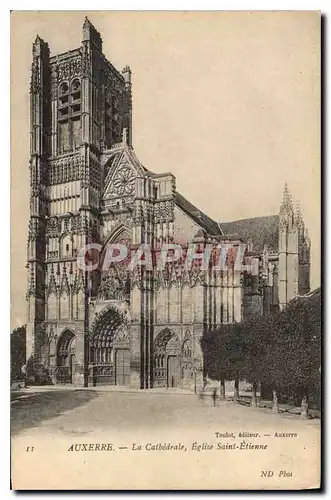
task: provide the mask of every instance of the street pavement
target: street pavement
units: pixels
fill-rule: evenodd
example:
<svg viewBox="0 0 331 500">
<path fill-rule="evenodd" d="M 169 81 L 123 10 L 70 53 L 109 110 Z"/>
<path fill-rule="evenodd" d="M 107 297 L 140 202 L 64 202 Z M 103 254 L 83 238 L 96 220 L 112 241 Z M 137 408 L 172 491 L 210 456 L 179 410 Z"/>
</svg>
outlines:
<svg viewBox="0 0 331 500">
<path fill-rule="evenodd" d="M 12 471 L 15 483 L 25 488 L 70 489 L 96 489 L 195 488 L 253 488 L 257 486 L 268 489 L 279 483 L 276 476 L 283 470 L 293 475 L 283 478 L 279 487 L 292 489 L 298 484 L 309 487 L 318 484 L 320 444 L 320 423 L 319 419 L 301 420 L 297 416 L 286 413 L 275 415 L 267 408 L 252 408 L 228 400 L 218 401 L 215 407 L 211 395 L 201 399 L 197 394 L 178 391 L 144 391 L 85 389 L 31 388 L 12 394 Z M 275 470 L 275 478 L 261 477 L 263 470 Z M 169 452 L 169 446 L 177 446 L 179 451 Z M 255 445 L 263 446 L 258 451 L 254 450 Z"/>
<path fill-rule="evenodd" d="M 96 432 L 131 431 L 153 428 L 168 429 L 173 427 L 185 429 L 189 426 L 198 428 L 216 425 L 229 425 L 241 428 L 257 428 L 273 426 L 287 426 L 298 428 L 319 428 L 319 420 L 300 421 L 297 416 L 286 414 L 273 415 L 269 409 L 263 408 L 254 409 L 231 401 L 217 401 L 215 408 L 211 395 L 205 395 L 202 399 L 196 394 L 183 391 L 169 391 L 160 389 L 156 391 L 137 391 L 119 390 L 113 391 L 89 389 L 31 389 L 12 394 L 12 410 L 11 414 L 12 436 L 26 432 L 75 434 L 79 433 L 89 435 Z"/>
</svg>

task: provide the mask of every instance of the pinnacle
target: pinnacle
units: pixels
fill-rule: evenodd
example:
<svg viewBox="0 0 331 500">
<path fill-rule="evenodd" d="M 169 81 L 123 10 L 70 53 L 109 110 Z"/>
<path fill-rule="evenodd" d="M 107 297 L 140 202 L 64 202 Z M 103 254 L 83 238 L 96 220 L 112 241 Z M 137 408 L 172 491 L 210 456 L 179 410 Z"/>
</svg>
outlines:
<svg viewBox="0 0 331 500">
<path fill-rule="evenodd" d="M 289 213 L 293 213 L 293 204 L 292 197 L 289 191 L 287 183 L 285 183 L 283 195 L 283 198 L 281 206 L 281 212 Z"/>
<path fill-rule="evenodd" d="M 296 204 L 295 217 L 295 222 L 297 226 L 303 228 L 304 226 L 304 224 L 301 209 L 299 203 Z"/>
<path fill-rule="evenodd" d="M 91 25 L 91 23 L 87 16 L 85 16 L 84 21 L 84 26 L 87 25 Z"/>
<path fill-rule="evenodd" d="M 39 35 L 38 33 L 37 36 L 36 36 L 34 44 L 36 45 L 40 44 L 38 45 L 43 45 L 43 44 L 47 45 L 44 41 Z"/>
</svg>

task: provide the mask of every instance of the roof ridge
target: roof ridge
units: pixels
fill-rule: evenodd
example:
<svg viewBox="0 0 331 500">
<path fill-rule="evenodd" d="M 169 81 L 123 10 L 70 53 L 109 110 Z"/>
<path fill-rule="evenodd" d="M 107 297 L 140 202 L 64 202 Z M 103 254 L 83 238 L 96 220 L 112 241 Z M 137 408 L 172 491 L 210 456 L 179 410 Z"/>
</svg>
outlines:
<svg viewBox="0 0 331 500">
<path fill-rule="evenodd" d="M 279 218 L 279 214 L 273 214 L 271 215 L 257 216 L 245 218 L 238 219 L 227 221 L 220 222 L 220 224 L 226 224 L 235 223 L 243 221 L 247 221 L 261 219 L 265 219 L 273 217 L 278 218 Z"/>
</svg>

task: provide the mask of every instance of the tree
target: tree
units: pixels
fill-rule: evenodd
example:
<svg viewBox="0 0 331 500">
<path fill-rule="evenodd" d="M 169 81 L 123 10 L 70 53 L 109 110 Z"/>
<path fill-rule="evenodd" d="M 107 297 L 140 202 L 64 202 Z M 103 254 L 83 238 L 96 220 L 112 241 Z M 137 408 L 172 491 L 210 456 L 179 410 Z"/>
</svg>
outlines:
<svg viewBox="0 0 331 500">
<path fill-rule="evenodd" d="M 242 324 L 238 323 L 234 323 L 231 327 L 227 340 L 226 345 L 226 355 L 228 367 L 227 371 L 229 372 L 230 380 L 234 378 L 234 401 L 238 402 L 240 397 L 239 390 L 239 382 L 242 377 L 244 355 L 245 351 L 245 342 L 243 329 Z"/>
<path fill-rule="evenodd" d="M 301 418 L 308 418 L 308 414 L 309 394 L 317 390 L 320 382 L 320 376 L 319 371 L 321 360 L 321 355 L 320 351 L 321 343 L 321 295 L 318 293 L 311 296 L 303 297 L 299 297 L 291 301 L 285 310 L 280 313 L 280 327 L 277 342 L 276 356 L 274 358 L 273 363 L 274 377 L 282 391 L 295 399 L 298 398 L 301 400 Z"/>
<path fill-rule="evenodd" d="M 204 360 L 204 369 L 209 378 L 220 381 L 221 386 L 225 384 L 221 381 L 224 381 L 226 377 L 226 358 L 225 343 L 228 327 L 227 325 L 222 325 L 217 331 L 206 331 L 200 341 L 201 347 L 203 352 Z"/>
<path fill-rule="evenodd" d="M 11 356 L 11 375 L 12 379 L 18 379 L 23 377 L 21 370 L 22 366 L 26 363 L 26 325 L 15 328 L 11 334 L 10 338 Z"/>
<path fill-rule="evenodd" d="M 261 374 L 263 382 L 273 388 L 273 411 L 278 412 L 278 395 L 280 394 L 295 401 L 299 398 L 301 402 L 301 418 L 308 418 L 308 407 L 309 393 L 318 390 L 319 385 L 320 351 L 320 337 L 321 333 L 320 322 L 320 308 L 321 298 L 319 293 L 310 297 L 298 297 L 290 302 L 287 307 L 272 318 L 268 318 L 269 326 L 268 341 L 266 345 L 265 367 Z"/>
<path fill-rule="evenodd" d="M 284 310 L 273 315 L 255 316 L 248 318 L 242 323 L 236 323 L 229 325 L 223 325 L 215 331 L 208 332 L 201 338 L 201 344 L 204 356 L 205 369 L 210 379 L 222 381 L 235 379 L 234 401 L 239 400 L 239 379 L 244 378 L 252 383 L 252 406 L 257 406 L 256 389 L 259 382 L 273 388 L 273 412 L 278 413 L 278 402 L 280 394 L 301 399 L 301 418 L 308 418 L 308 412 L 309 394 L 318 392 L 320 388 L 321 346 L 321 293 L 318 291 L 310 295 L 292 300 Z"/>
<path fill-rule="evenodd" d="M 212 380 L 218 380 L 224 388 L 224 380 L 235 380 L 234 401 L 239 400 L 239 382 L 241 371 L 243 352 L 243 345 L 242 329 L 240 324 L 236 323 L 235 324 L 223 325 L 218 329 L 213 331 L 209 331 L 205 333 L 200 341 L 204 357 L 204 367 L 207 374 Z"/>
<path fill-rule="evenodd" d="M 286 318 L 279 312 L 276 314 L 267 316 L 266 319 L 267 337 L 265 343 L 265 347 L 264 368 L 261 373 L 261 382 L 270 387 L 272 387 L 272 413 L 279 413 L 279 393 L 281 392 L 283 385 L 283 380 L 282 375 L 285 367 L 284 348 L 284 343 L 285 335 L 283 338 L 282 333 L 284 329 L 282 325 L 286 323 Z"/>
<path fill-rule="evenodd" d="M 254 315 L 246 319 L 242 324 L 244 341 L 244 352 L 242 368 L 242 374 L 245 379 L 252 384 L 252 394 L 251 407 L 257 407 L 257 395 L 256 395 L 258 383 L 265 379 L 269 368 L 266 360 L 268 349 L 272 349 L 271 340 L 273 337 L 272 331 L 274 327 L 274 319 L 270 316 L 262 316 Z"/>
</svg>

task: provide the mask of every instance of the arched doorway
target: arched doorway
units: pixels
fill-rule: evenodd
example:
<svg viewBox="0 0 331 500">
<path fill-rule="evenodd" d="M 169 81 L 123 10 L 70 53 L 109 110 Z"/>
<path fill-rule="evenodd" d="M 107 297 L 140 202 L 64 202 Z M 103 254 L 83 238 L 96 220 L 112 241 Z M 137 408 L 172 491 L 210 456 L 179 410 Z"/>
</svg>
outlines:
<svg viewBox="0 0 331 500">
<path fill-rule="evenodd" d="M 180 383 L 181 366 L 180 343 L 178 336 L 174 332 L 169 329 L 165 329 L 157 335 L 154 344 L 154 387 L 177 387 Z"/>
<path fill-rule="evenodd" d="M 57 351 L 57 360 L 56 379 L 58 383 L 67 384 L 72 384 L 74 375 L 75 365 L 75 337 L 74 333 L 70 330 L 65 330 L 60 337 L 58 342 Z"/>
<path fill-rule="evenodd" d="M 91 327 L 90 334 L 90 349 L 89 358 L 90 362 L 89 375 L 89 383 L 95 385 L 128 385 L 130 380 L 130 354 L 129 325 L 125 315 L 119 309 L 114 306 L 107 306 L 96 317 Z"/>
</svg>

